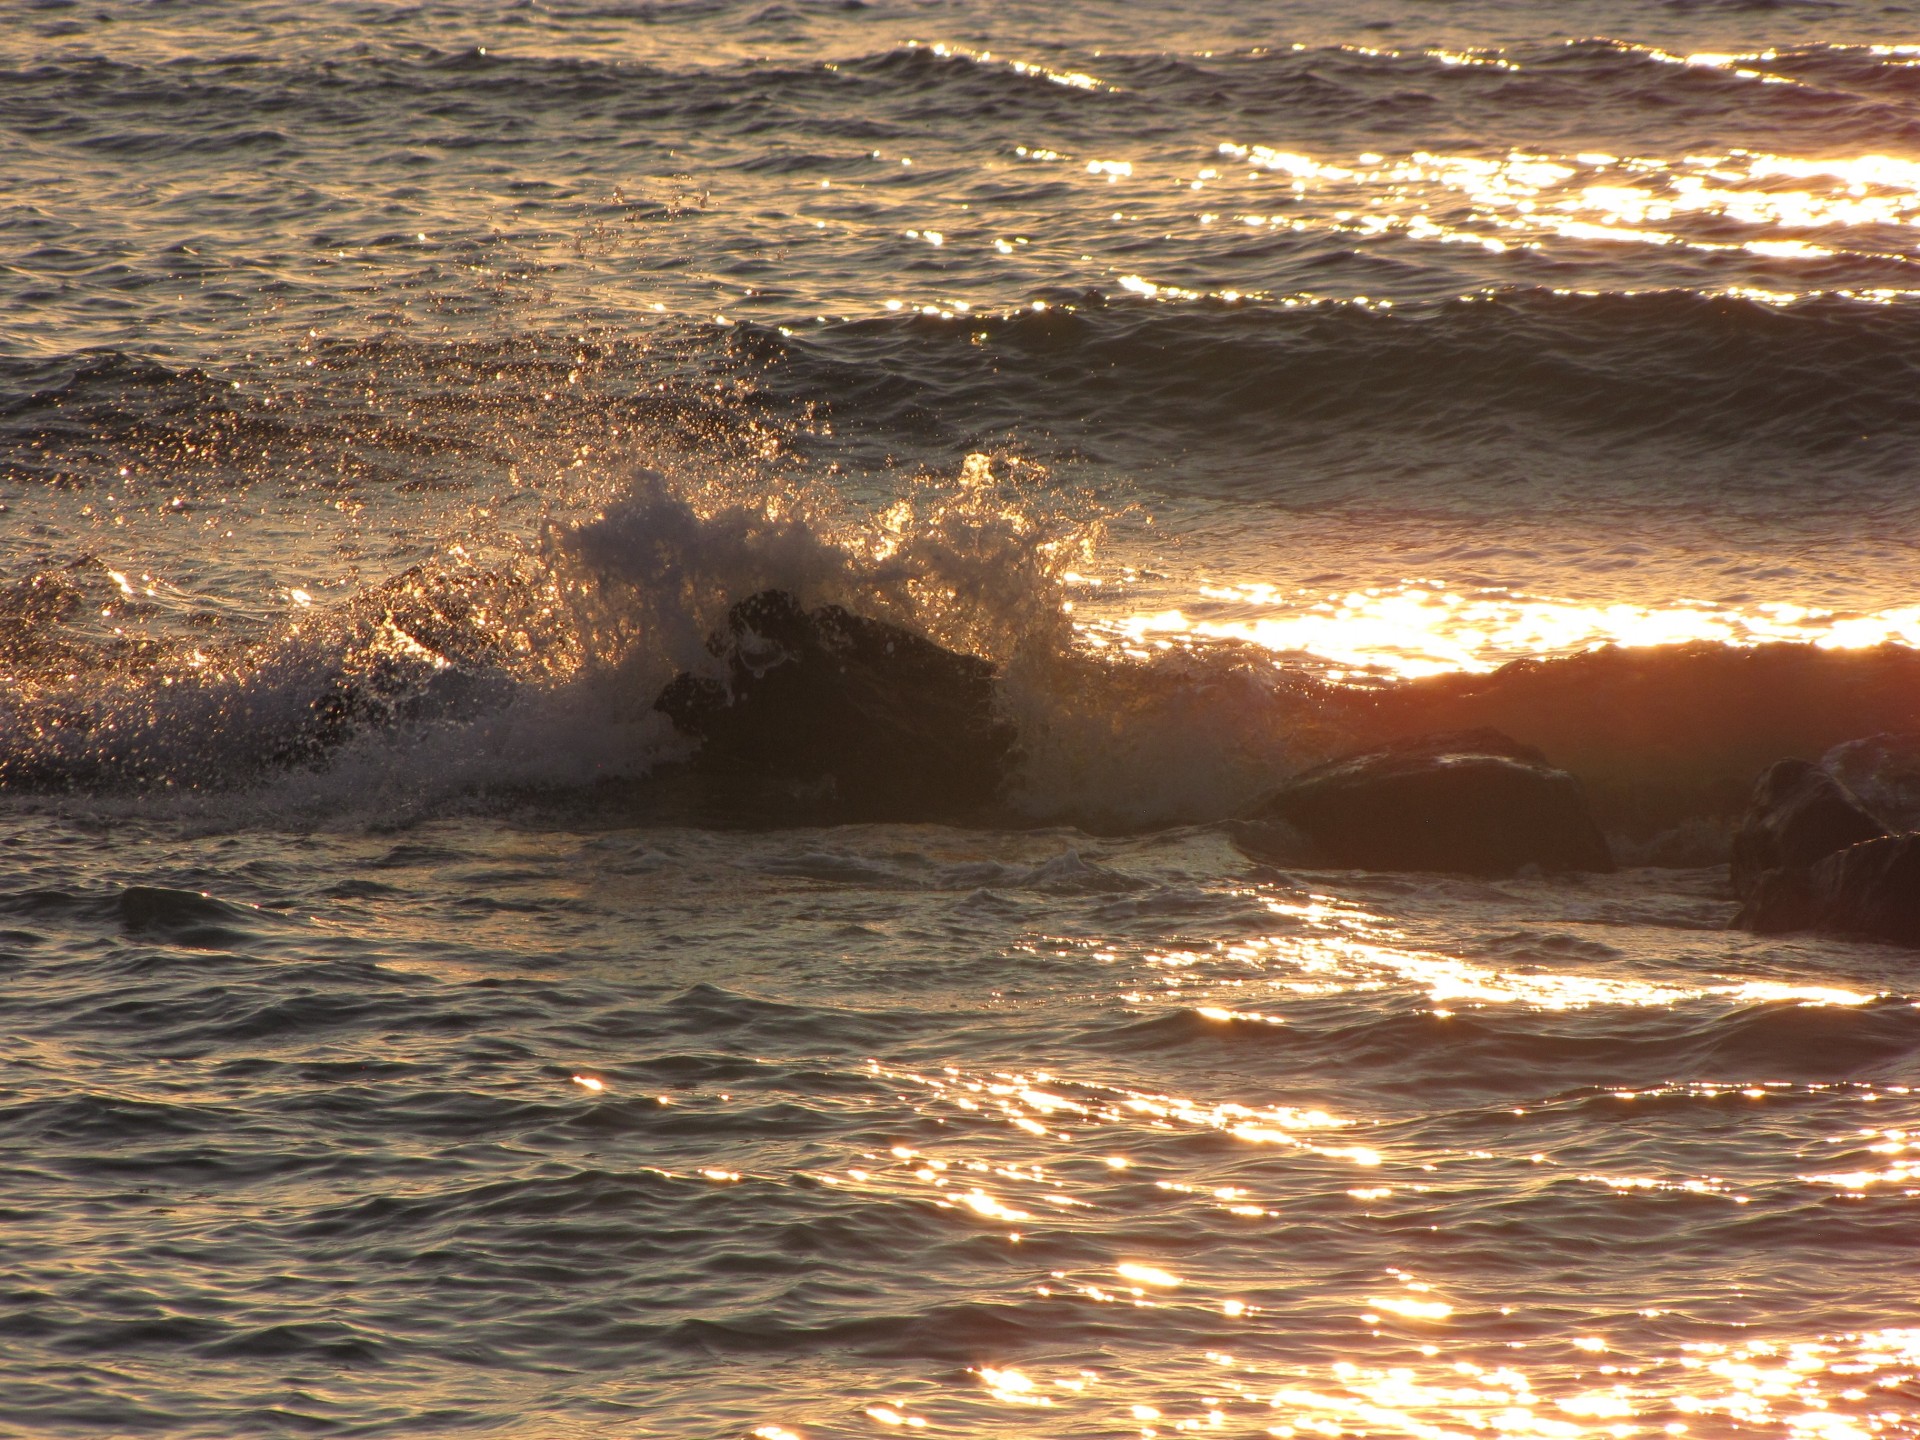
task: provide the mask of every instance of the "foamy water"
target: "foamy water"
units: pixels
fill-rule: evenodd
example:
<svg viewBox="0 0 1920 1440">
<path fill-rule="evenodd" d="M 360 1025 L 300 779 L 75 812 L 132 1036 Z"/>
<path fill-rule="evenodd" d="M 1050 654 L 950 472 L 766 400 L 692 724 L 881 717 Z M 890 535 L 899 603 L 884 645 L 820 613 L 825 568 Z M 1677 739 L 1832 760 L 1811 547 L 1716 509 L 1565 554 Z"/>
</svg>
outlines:
<svg viewBox="0 0 1920 1440">
<path fill-rule="evenodd" d="M 1165 1436 L 1920 1436 L 1920 1336 L 1908 1259 L 1920 1195 L 1920 1022 L 1910 954 L 1863 942 L 1729 932 L 1726 825 L 1759 765 L 1920 722 L 1913 564 L 1919 182 L 1911 18 L 1871 6 L 1406 6 L 757 4 L 304 6 L 18 8 L 0 28 L 0 802 L 10 863 L 0 884 L 12 1067 L 1 1109 L 0 1435 Z M 675 786 L 691 747 L 650 705 L 740 598 L 771 586 L 907 626 L 996 662 L 1022 763 L 974 826 L 720 823 Z M 1626 866 L 1618 875 L 1500 880 L 1275 869 L 1234 848 L 1232 821 L 1288 772 L 1381 733 L 1498 722 L 1580 773 Z M 1920 815 L 1899 751 L 1854 746 L 1831 761 L 1893 817 Z"/>
</svg>

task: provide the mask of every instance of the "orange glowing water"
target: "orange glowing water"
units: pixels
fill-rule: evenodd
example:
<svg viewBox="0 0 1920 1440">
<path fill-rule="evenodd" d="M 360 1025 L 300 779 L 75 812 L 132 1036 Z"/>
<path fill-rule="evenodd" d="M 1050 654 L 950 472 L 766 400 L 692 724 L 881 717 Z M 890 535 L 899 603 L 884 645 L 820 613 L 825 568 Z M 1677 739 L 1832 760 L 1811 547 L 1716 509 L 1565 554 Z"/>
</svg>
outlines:
<svg viewBox="0 0 1920 1440">
<path fill-rule="evenodd" d="M 1918 646 L 1920 175 L 1910 18 L 1888 6 L 1615 5 L 1604 20 L 1525 2 L 1000 0 L 993 7 L 477 0 L 454 8 L 236 0 L 219 7 L 14 7 L 0 30 L 0 929 L 12 1063 L 0 1116 L 0 1433 L 936 1437 L 1920 1438 L 1912 1237 L 1920 1209 L 1920 1018 L 1911 955 L 1841 938 L 1731 932 L 1724 826 L 1761 764 L 1920 721 L 1903 646 Z M 995 661 L 1022 765 L 977 824 L 844 825 L 813 778 L 780 794 L 782 825 L 686 799 L 688 745 L 651 705 L 741 598 L 770 586 L 888 618 Z M 1581 773 L 1621 849 L 1618 875 L 1497 879 L 1283 870 L 1236 849 L 1233 822 L 1296 766 L 1428 722 L 1507 725 Z M 1846 751 L 1879 804 L 1920 795 L 1896 744 Z"/>
</svg>

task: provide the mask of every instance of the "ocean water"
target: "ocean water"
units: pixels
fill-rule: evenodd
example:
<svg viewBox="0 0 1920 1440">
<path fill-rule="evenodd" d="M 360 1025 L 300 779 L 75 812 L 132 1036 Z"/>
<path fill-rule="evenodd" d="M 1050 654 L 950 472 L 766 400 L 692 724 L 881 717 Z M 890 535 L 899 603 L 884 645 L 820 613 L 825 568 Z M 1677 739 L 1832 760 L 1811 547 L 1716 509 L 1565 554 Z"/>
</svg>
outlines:
<svg viewBox="0 0 1920 1440">
<path fill-rule="evenodd" d="M 1920 727 L 1920 21 L 1909 6 L 1862 3 L 979 0 L 114 4 L 0 3 L 0 1034 L 0 1436 L 1009 1437 L 1920 1436 L 1920 992 L 1913 953 L 1851 940 L 1729 931 L 1727 829 L 1760 765 L 1824 753 L 1898 819 L 1920 816 L 1914 768 L 1844 741 Z M 650 706 L 737 600 L 770 585 L 896 622 L 997 663 L 1022 764 L 973 824 L 850 824 L 687 803 L 689 745 Z M 1581 774 L 1624 865 L 1617 875 L 1494 879 L 1277 868 L 1236 849 L 1232 820 L 1291 771 L 1388 733 L 1496 722 Z"/>
</svg>

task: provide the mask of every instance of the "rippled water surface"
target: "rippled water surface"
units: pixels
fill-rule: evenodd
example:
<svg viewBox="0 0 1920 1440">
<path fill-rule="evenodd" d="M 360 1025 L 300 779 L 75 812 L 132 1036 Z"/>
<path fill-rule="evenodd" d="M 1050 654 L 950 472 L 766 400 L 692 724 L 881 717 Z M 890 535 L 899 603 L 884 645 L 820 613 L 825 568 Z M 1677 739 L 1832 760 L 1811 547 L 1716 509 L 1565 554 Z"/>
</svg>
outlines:
<svg viewBox="0 0 1920 1440">
<path fill-rule="evenodd" d="M 1204 832 L 1091 843 L 1081 836 L 876 828 L 751 836 L 438 822 L 392 836 L 180 838 L 139 824 L 85 837 L 36 821 L 19 838 L 43 858 L 5 900 L 17 1045 L 6 1112 L 11 1279 L 7 1411 L 24 1432 L 502 1429 L 510 1433 L 867 1433 L 874 1424 L 985 1434 L 1105 1435 L 1197 1425 L 1236 1433 L 1579 1434 L 1689 1426 L 1697 1433 L 1909 1433 L 1917 1346 L 1904 1296 L 1920 1106 L 1906 1084 L 1920 1028 L 1896 954 L 1728 936 L 1713 874 L 1498 883 L 1253 871 Z M 119 892 L 66 879 L 91 870 L 147 882 Z"/>
<path fill-rule="evenodd" d="M 1920 723 L 1913 455 L 1920 454 L 1920 25 L 1907 7 L 1860 4 L 955 3 L 233 4 L 0 5 L 0 1016 L 0 1436 L 1038 1436 L 1920 1437 L 1920 998 L 1911 951 L 1729 931 L 1728 806 L 1767 758 Z M 976 825 L 842 825 L 793 794 L 778 818 L 686 803 L 673 778 L 691 748 L 650 704 L 738 600 L 771 585 L 912 627 L 997 663 L 1021 764 Z M 1626 867 L 1615 875 L 1497 880 L 1271 868 L 1236 848 L 1233 818 L 1290 771 L 1379 733 L 1395 715 L 1503 722 L 1582 774 Z M 1864 774 L 1851 753 L 1877 804 L 1913 801 L 1913 774 Z"/>
</svg>

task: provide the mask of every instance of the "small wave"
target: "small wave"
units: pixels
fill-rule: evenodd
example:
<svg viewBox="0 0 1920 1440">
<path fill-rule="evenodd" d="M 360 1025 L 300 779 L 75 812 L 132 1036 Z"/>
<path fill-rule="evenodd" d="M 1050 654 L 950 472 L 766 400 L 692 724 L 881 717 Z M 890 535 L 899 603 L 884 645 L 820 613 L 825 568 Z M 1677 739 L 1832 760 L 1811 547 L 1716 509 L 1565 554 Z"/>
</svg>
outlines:
<svg viewBox="0 0 1920 1440">
<path fill-rule="evenodd" d="M 237 906 L 203 893 L 136 885 L 122 891 L 116 904 L 121 924 L 130 935 L 155 935 L 175 944 L 197 948 L 222 949 L 241 943 L 257 931 L 259 913 L 248 907 Z"/>
<path fill-rule="evenodd" d="M 277 1324 L 235 1331 L 225 1327 L 203 1327 L 195 1348 L 208 1357 L 287 1361 L 297 1359 L 331 1365 L 362 1365 L 378 1363 L 388 1357 L 391 1347 L 373 1334 L 354 1326 L 334 1321 Z M 162 1343 L 178 1344 L 183 1337 L 169 1334 Z M 102 1336 L 99 1343 L 114 1344 L 113 1338 Z"/>
<path fill-rule="evenodd" d="M 920 1307 L 894 1314 L 870 1315 L 823 1321 L 796 1304 L 791 1319 L 778 1312 L 726 1320 L 695 1318 L 675 1326 L 670 1339 L 676 1344 L 709 1351 L 757 1353 L 807 1353 L 821 1347 L 865 1356 L 931 1358 L 962 1366 L 983 1356 L 1009 1353 L 1050 1333 L 1054 1328 L 1027 1314 L 1022 1306 L 973 1302 Z M 1091 1346 L 1104 1336 L 1119 1334 L 1118 1327 L 1083 1322 L 1074 1326 L 1076 1339 Z"/>
<path fill-rule="evenodd" d="M 812 851 L 796 854 L 760 858 L 750 862 L 753 869 L 768 874 L 808 879 L 830 884 L 856 885 L 865 888 L 907 888 L 913 884 L 901 872 L 886 864 L 856 855 Z"/>
<path fill-rule="evenodd" d="M 1889 997 L 1861 1006 L 1829 1006 L 1775 1003 L 1746 1006 L 1726 1024 L 1716 1027 L 1697 1049 L 1703 1072 L 1773 1078 L 1831 1080 L 1870 1076 L 1888 1066 L 1901 1067 L 1920 1044 L 1920 1007 L 1910 997 Z"/>
<path fill-rule="evenodd" d="M 1920 432 L 1920 401 L 1908 379 L 1920 321 L 1920 308 L 1821 298 L 1787 308 L 1686 292 L 1584 295 L 1519 290 L 1388 312 L 1335 303 L 1293 308 L 1235 304 L 1168 305 L 1081 294 L 1008 316 L 945 319 L 922 315 L 856 322 L 801 339 L 758 333 L 762 383 L 782 393 L 825 396 L 840 424 L 911 430 L 916 412 L 962 410 L 975 435 L 1033 427 L 1076 436 L 1097 456 L 1160 453 L 1196 441 L 1284 449 L 1319 431 L 1346 433 L 1378 424 L 1448 443 L 1506 419 L 1532 420 L 1606 442 L 1654 438 L 1690 451 L 1716 447 L 1847 453 L 1850 463 L 1891 456 Z"/>
<path fill-rule="evenodd" d="M 1058 895 L 1080 894 L 1093 895 L 1132 892 L 1147 883 L 1082 858 L 1078 851 L 1069 850 L 1051 859 L 1029 865 L 1011 865 L 990 860 L 946 868 L 939 873 L 939 883 L 945 888 L 970 889 L 993 887 L 1004 889 L 1023 889 Z"/>
<path fill-rule="evenodd" d="M 1908 716 L 1920 712 L 1920 652 L 1889 645 L 1866 650 L 1824 649 L 1802 643 L 1738 647 L 1702 643 L 1642 649 L 1608 647 L 1561 659 L 1518 661 L 1486 677 L 1442 676 L 1382 692 L 1361 702 L 1375 710 L 1362 725 L 1403 733 L 1492 725 L 1545 750 L 1554 761 L 1581 776 L 1604 824 L 1656 847 L 1662 834 L 1672 837 L 1677 859 L 1713 838 L 1693 824 L 1702 817 L 1733 817 L 1743 810 L 1754 778 L 1773 759 L 1791 755 L 1815 759 L 1837 745 L 1865 734 L 1903 729 Z"/>
<path fill-rule="evenodd" d="M 1248 1044 L 1253 1045 L 1288 1044 L 1290 1040 L 1277 1020 L 1258 1015 L 1206 1015 L 1193 1008 L 1180 1008 L 1083 1036 L 1080 1043 L 1099 1049 L 1140 1050 L 1180 1049 L 1193 1045 Z"/>
<path fill-rule="evenodd" d="M 452 1223 L 479 1224 L 502 1220 L 542 1221 L 570 1214 L 615 1213 L 640 1215 L 651 1211 L 670 1211 L 677 1196 L 673 1177 L 655 1170 L 643 1169 L 619 1175 L 602 1170 L 581 1170 L 561 1177 L 526 1182 L 496 1181 L 419 1197 L 377 1195 L 314 1208 L 299 1228 L 304 1239 L 327 1242 L 438 1231 Z"/>
<path fill-rule="evenodd" d="M 1592 1099 L 1548 1100 L 1549 1105 L 1612 1107 L 1634 1115 L 1641 1091 L 1656 1097 L 1654 1108 L 1702 1103 L 1700 1096 L 1762 1084 L 1831 1085 L 1895 1079 L 1920 1037 L 1920 1012 L 1909 997 L 1888 997 L 1858 1005 L 1768 1001 L 1729 1005 L 1725 996 L 1704 995 L 1655 1013 L 1600 1005 L 1578 1013 L 1492 1005 L 1441 1012 L 1407 998 L 1357 1020 L 1343 1007 L 1290 1001 L 1282 1015 L 1220 1007 L 1182 1007 L 1121 1019 L 1077 1037 L 1075 1043 L 1095 1051 L 1256 1051 L 1308 1072 L 1320 1066 L 1353 1077 L 1353 1087 L 1391 1095 L 1413 1092 L 1471 1103 L 1480 1097 L 1513 1096 L 1517 1076 L 1529 1097 L 1577 1094 L 1578 1087 L 1593 1087 Z"/>
<path fill-rule="evenodd" d="M 858 1051 L 898 1039 L 900 1032 L 897 1012 L 890 1012 L 885 1016 L 849 1010 L 793 1005 L 746 996 L 709 984 L 697 984 L 659 1007 L 657 1024 L 694 1035 L 779 1035 L 789 1038 L 803 1036 L 815 1043 L 843 1051 Z M 937 1021 L 930 1014 L 925 1021 L 930 1026 Z"/>
<path fill-rule="evenodd" d="M 157 1144 L 177 1142 L 195 1137 L 216 1136 L 231 1123 L 231 1113 L 219 1109 L 85 1092 L 56 1100 L 15 1104 L 0 1112 L 0 1127 L 33 1148 L 69 1144 L 109 1149 L 130 1144 Z"/>
</svg>

